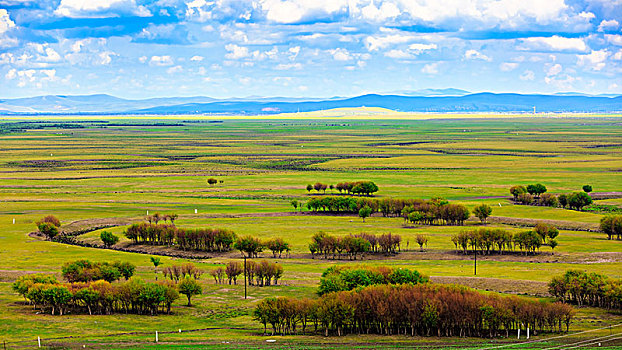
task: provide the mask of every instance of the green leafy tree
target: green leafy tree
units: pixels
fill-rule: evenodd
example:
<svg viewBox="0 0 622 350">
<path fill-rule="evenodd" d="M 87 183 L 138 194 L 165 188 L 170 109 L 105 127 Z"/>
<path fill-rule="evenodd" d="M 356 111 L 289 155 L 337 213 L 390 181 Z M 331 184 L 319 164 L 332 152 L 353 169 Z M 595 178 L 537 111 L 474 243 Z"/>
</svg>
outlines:
<svg viewBox="0 0 622 350">
<path fill-rule="evenodd" d="M 212 186 L 216 184 L 217 182 L 218 184 L 218 180 L 214 178 L 208 178 L 208 180 L 207 181 L 210 186 Z"/>
<path fill-rule="evenodd" d="M 299 202 L 298 201 L 294 199 L 295 200 L 291 200 L 290 203 L 294 209 L 294 211 L 296 211 L 299 205 Z"/>
<path fill-rule="evenodd" d="M 593 201 L 591 197 L 587 193 L 583 192 L 575 192 L 568 197 L 568 204 L 571 208 L 575 208 L 577 210 L 581 211 L 583 207 L 592 204 Z"/>
<path fill-rule="evenodd" d="M 560 194 L 558 197 L 558 201 L 562 208 L 566 208 L 566 207 L 568 204 L 568 198 L 566 194 Z"/>
<path fill-rule="evenodd" d="M 476 207 L 475 207 L 473 212 L 475 216 L 479 218 L 484 225 L 486 223 L 486 219 L 490 216 L 492 212 L 492 208 L 488 205 L 486 204 L 482 204 Z"/>
<path fill-rule="evenodd" d="M 152 257 L 154 256 L 150 257 L 150 260 L 154 267 L 154 272 L 156 280 L 157 280 L 157 268 L 160 264 L 161 266 L 161 259 L 158 257 Z"/>
<path fill-rule="evenodd" d="M 516 200 L 517 200 L 519 195 L 527 192 L 526 188 L 524 186 L 516 185 L 517 186 L 513 186 L 510 188 L 510 192 L 513 196 L 515 201 Z"/>
<path fill-rule="evenodd" d="M 309 184 L 306 186 L 306 190 L 309 192 L 311 192 L 312 189 L 313 191 L 313 185 Z"/>
<path fill-rule="evenodd" d="M 101 239 L 105 247 L 109 248 L 119 242 L 119 237 L 110 232 L 106 231 L 102 231 L 100 235 L 100 239 Z"/>
<path fill-rule="evenodd" d="M 234 245 L 234 248 L 238 250 L 242 253 L 247 255 L 250 258 L 255 257 L 263 250 L 264 246 L 262 242 L 257 238 L 250 236 L 245 236 L 247 237 L 242 237 L 237 240 Z"/>
<path fill-rule="evenodd" d="M 592 192 L 593 189 L 591 185 L 584 185 L 582 188 L 584 192 L 588 193 Z"/>
<path fill-rule="evenodd" d="M 191 298 L 196 295 L 200 295 L 202 292 L 202 288 L 198 282 L 193 278 L 187 275 L 179 282 L 178 287 L 179 293 L 183 294 L 187 297 L 188 301 L 187 306 L 191 307 L 192 306 L 191 302 Z"/>
<path fill-rule="evenodd" d="M 362 218 L 363 222 L 365 222 L 365 218 L 369 217 L 371 215 L 372 211 L 372 209 L 368 206 L 366 205 L 360 209 L 358 215 Z"/>
<path fill-rule="evenodd" d="M 59 234 L 59 230 L 58 227 L 51 223 L 45 222 L 39 222 L 37 226 L 40 232 L 44 235 L 49 239 L 53 239 L 55 237 Z"/>
<path fill-rule="evenodd" d="M 540 195 L 546 192 L 547 192 L 547 188 L 544 185 L 540 184 L 531 184 L 526 187 L 527 192 L 537 198 L 539 198 Z"/>
</svg>

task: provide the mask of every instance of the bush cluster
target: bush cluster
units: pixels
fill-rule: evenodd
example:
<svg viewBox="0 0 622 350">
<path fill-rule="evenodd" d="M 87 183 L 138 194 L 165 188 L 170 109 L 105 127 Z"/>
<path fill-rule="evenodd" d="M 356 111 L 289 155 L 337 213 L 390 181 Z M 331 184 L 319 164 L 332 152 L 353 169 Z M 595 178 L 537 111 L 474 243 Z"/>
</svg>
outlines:
<svg viewBox="0 0 622 350">
<path fill-rule="evenodd" d="M 62 276 L 69 282 L 88 282 L 100 280 L 104 280 L 108 282 L 113 282 L 123 277 L 127 280 L 132 277 L 135 271 L 135 266 L 128 262 L 123 262 L 117 261 L 112 263 L 106 262 L 92 262 L 85 259 L 81 259 L 76 261 L 65 263 L 62 268 Z"/>
<path fill-rule="evenodd" d="M 295 334 L 299 325 L 304 335 L 308 324 L 313 324 L 316 333 L 320 326 L 326 336 L 358 333 L 363 334 L 404 334 L 430 336 L 493 337 L 501 335 L 508 336 L 517 329 L 528 327 L 536 334 L 540 331 L 562 332 L 562 324 L 568 330 L 574 311 L 569 305 L 562 303 L 549 303 L 530 300 L 513 296 L 506 297 L 495 294 L 485 294 L 460 286 L 428 284 L 376 285 L 354 290 L 326 294 L 318 299 L 278 298 L 268 298 L 260 301 L 253 313 L 255 319 L 264 325 L 264 333 L 268 324 L 272 327 L 272 334 Z"/>
<path fill-rule="evenodd" d="M 329 259 L 329 255 L 332 255 L 332 259 L 341 259 L 342 255 L 350 259 L 356 260 L 358 254 L 363 258 L 365 253 L 383 253 L 388 255 L 395 254 L 400 250 L 401 236 L 389 233 L 378 236 L 373 234 L 369 234 L 363 233 L 355 235 L 350 235 L 342 237 L 336 237 L 321 231 L 313 235 L 309 248 L 313 259 L 316 255 L 320 256 L 323 255 L 325 259 Z"/>
<path fill-rule="evenodd" d="M 40 233 L 44 235 L 49 239 L 55 238 L 60 233 L 59 229 L 61 225 L 61 223 L 59 219 L 52 215 L 49 215 L 36 222 L 37 227 Z"/>
<path fill-rule="evenodd" d="M 19 277 L 13 285 L 13 289 L 27 300 L 34 304 L 35 309 L 39 308 L 44 312 L 50 312 L 53 316 L 58 312 L 59 316 L 69 311 L 78 313 L 101 314 L 111 314 L 117 312 L 155 315 L 159 312 L 165 312 L 170 313 L 171 304 L 180 297 L 176 286 L 170 282 L 150 283 L 134 277 L 123 283 L 112 284 L 104 280 L 85 282 L 60 283 L 52 276 L 33 274 Z"/>
<path fill-rule="evenodd" d="M 549 282 L 548 286 L 550 294 L 562 301 L 576 304 L 580 306 L 585 305 L 622 310 L 622 279 L 613 279 L 603 275 L 595 273 L 589 273 L 579 270 L 569 270 L 562 276 L 556 276 Z"/>
<path fill-rule="evenodd" d="M 500 228 L 483 228 L 468 230 L 464 230 L 457 234 L 452 236 L 451 239 L 457 250 L 461 249 L 464 254 L 469 254 L 468 249 L 481 251 L 484 254 L 496 253 L 501 254 L 505 251 L 518 250 L 525 253 L 534 253 L 541 248 L 542 244 L 548 244 L 553 250 L 558 244 L 555 238 L 558 236 L 559 232 L 554 226 L 543 223 L 538 223 L 534 229 L 530 231 L 524 231 L 512 234 L 511 232 Z"/>
<path fill-rule="evenodd" d="M 280 259 L 283 252 L 289 253 L 290 250 L 289 243 L 285 242 L 282 238 L 275 238 L 264 241 L 262 241 L 258 238 L 256 238 L 251 236 L 242 237 L 237 239 L 234 245 L 234 248 L 250 258 L 258 256 L 258 253 L 262 252 L 264 248 L 268 248 L 273 254 L 274 259 L 278 256 Z"/>
<path fill-rule="evenodd" d="M 334 266 L 324 271 L 320 279 L 320 284 L 318 288 L 318 294 L 322 295 L 333 292 L 346 291 L 352 290 L 361 287 L 380 284 L 416 284 L 429 282 L 429 278 L 414 270 L 382 266 L 378 267 L 361 267 L 357 268 L 347 267 L 340 267 Z"/>
</svg>

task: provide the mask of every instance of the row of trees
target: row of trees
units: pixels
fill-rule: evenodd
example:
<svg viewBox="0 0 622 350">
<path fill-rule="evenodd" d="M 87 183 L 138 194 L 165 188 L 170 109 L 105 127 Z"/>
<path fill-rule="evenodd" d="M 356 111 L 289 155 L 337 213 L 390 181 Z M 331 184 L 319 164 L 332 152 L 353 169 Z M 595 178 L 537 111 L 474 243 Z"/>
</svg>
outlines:
<svg viewBox="0 0 622 350">
<path fill-rule="evenodd" d="M 385 266 L 373 267 L 343 267 L 333 266 L 324 271 L 320 279 L 320 284 L 318 288 L 318 294 L 322 295 L 333 292 L 346 291 L 352 290 L 361 287 L 380 284 L 416 284 L 429 282 L 429 278 L 415 270 L 389 267 Z"/>
<path fill-rule="evenodd" d="M 468 230 L 464 230 L 457 234 L 452 236 L 451 239 L 457 250 L 461 249 L 464 254 L 469 254 L 469 247 L 472 251 L 477 250 L 488 255 L 492 253 L 502 254 L 506 251 L 518 249 L 526 254 L 529 253 L 535 254 L 536 250 L 540 249 L 542 245 L 547 245 L 554 249 L 559 243 L 554 239 L 558 236 L 559 232 L 554 226 L 543 223 L 538 223 L 533 230 L 519 232 L 514 234 L 504 229 L 498 228 L 483 228 Z"/>
<path fill-rule="evenodd" d="M 564 194 L 556 195 L 544 192 L 548 191 L 545 186 L 540 184 L 535 185 L 529 185 L 526 187 L 518 185 L 510 188 L 510 192 L 513 196 L 516 202 L 526 205 L 533 205 L 568 208 L 580 211 L 584 207 L 593 203 L 592 197 L 588 194 L 592 189 L 590 185 L 583 186 L 583 192 L 575 192 L 568 194 Z"/>
<path fill-rule="evenodd" d="M 334 189 L 339 190 L 339 193 L 366 195 L 368 196 L 378 191 L 379 189 L 375 183 L 371 181 L 358 181 L 354 182 L 340 182 L 335 185 L 318 182 L 313 185 L 309 184 L 305 187 L 308 192 L 315 190 L 318 192 L 323 191 L 324 194 L 328 188 L 332 191 Z"/>
<path fill-rule="evenodd" d="M 246 277 L 249 285 L 264 286 L 277 285 L 279 280 L 283 275 L 284 270 L 282 265 L 264 260 L 257 262 L 251 260 L 246 262 Z M 229 284 L 237 284 L 238 275 L 243 275 L 244 271 L 244 266 L 238 262 L 230 262 L 224 267 L 219 267 L 214 269 L 210 272 L 216 284 L 224 284 L 227 279 Z"/>
<path fill-rule="evenodd" d="M 548 285 L 549 291 L 551 295 L 564 302 L 568 302 L 580 305 L 588 305 L 598 307 L 605 307 L 609 309 L 615 309 L 622 310 L 622 279 L 613 279 L 603 275 L 595 273 L 589 273 L 579 270 L 568 270 L 564 275 L 554 277 Z"/>
<path fill-rule="evenodd" d="M 344 334 L 404 334 L 429 336 L 494 337 L 502 335 L 507 336 L 518 329 L 529 327 L 535 334 L 539 331 L 562 332 L 565 324 L 567 332 L 574 313 L 572 307 L 566 304 L 540 302 L 514 296 L 506 297 L 490 293 L 484 294 L 468 288 L 454 285 L 427 284 L 375 285 L 355 290 L 324 294 L 320 299 L 278 298 L 266 298 L 259 303 L 253 313 L 255 319 L 263 325 L 266 333 L 268 323 L 272 328 L 272 334 L 297 334 L 299 326 L 304 334 L 308 325 L 313 325 L 316 333 L 320 326 L 325 336 L 336 334 L 340 336 Z"/>
<path fill-rule="evenodd" d="M 159 312 L 170 312 L 171 304 L 180 296 L 177 288 L 172 282 L 150 283 L 134 277 L 125 282 L 113 284 L 107 281 L 102 280 L 86 282 L 59 283 L 54 276 L 48 275 L 35 274 L 22 276 L 13 284 L 13 289 L 28 301 L 44 312 L 49 312 L 53 315 L 57 314 L 62 315 L 67 312 L 97 314 L 111 314 L 115 312 L 145 314 L 155 315 Z"/>
<path fill-rule="evenodd" d="M 606 234 L 607 234 L 609 241 L 615 236 L 618 240 L 622 240 L 622 215 L 609 215 L 604 217 L 600 221 L 600 230 Z"/>
<path fill-rule="evenodd" d="M 381 212 L 383 216 L 401 216 L 406 220 L 414 223 L 432 225 L 436 224 L 459 225 L 463 225 L 464 221 L 468 219 L 470 214 L 468 209 L 464 206 L 459 204 L 451 204 L 446 200 L 442 198 L 435 198 L 430 200 L 418 199 L 408 199 L 386 198 L 381 199 L 361 198 L 331 196 L 329 197 L 313 197 L 308 200 L 306 205 L 309 210 L 316 211 L 354 213 L 358 213 L 362 217 L 366 217 L 377 212 Z M 361 210 L 366 209 L 368 207 L 370 211 L 365 216 L 361 215 Z"/>
<path fill-rule="evenodd" d="M 127 280 L 132 277 L 135 271 L 135 265 L 128 262 L 117 261 L 112 263 L 106 262 L 92 262 L 85 259 L 81 259 L 76 261 L 65 263 L 62 268 L 62 277 L 69 282 L 90 282 L 100 280 L 104 280 L 108 282 L 112 282 L 118 280 L 123 277 Z"/>
<path fill-rule="evenodd" d="M 258 239 L 250 236 L 242 237 L 238 238 L 236 234 L 231 230 L 218 228 L 192 229 L 185 229 L 179 228 L 173 225 L 149 223 L 136 223 L 127 228 L 124 234 L 127 238 L 131 239 L 135 244 L 142 243 L 153 245 L 158 245 L 175 246 L 183 250 L 195 250 L 213 252 L 225 252 L 235 249 L 250 257 L 255 257 L 266 248 L 272 251 L 274 257 L 281 257 L 283 253 L 288 253 L 290 250 L 289 243 L 285 242 L 282 238 L 275 238 L 264 241 Z"/>
<path fill-rule="evenodd" d="M 341 259 L 342 255 L 350 259 L 356 260 L 357 256 L 363 258 L 365 253 L 383 253 L 387 255 L 396 254 L 400 251 L 401 236 L 396 234 L 387 233 L 378 236 L 373 234 L 362 233 L 355 235 L 349 235 L 342 237 L 338 237 L 330 235 L 322 231 L 312 235 L 312 242 L 308 245 L 313 258 L 317 255 L 329 260 L 329 255 L 332 255 L 332 259 Z"/>
</svg>

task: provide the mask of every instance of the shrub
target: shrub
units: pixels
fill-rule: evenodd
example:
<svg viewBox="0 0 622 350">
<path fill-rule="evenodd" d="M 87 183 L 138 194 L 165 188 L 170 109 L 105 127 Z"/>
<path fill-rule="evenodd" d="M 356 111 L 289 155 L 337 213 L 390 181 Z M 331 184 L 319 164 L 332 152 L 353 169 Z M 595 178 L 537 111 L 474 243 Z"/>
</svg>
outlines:
<svg viewBox="0 0 622 350">
<path fill-rule="evenodd" d="M 198 282 L 193 278 L 187 275 L 179 282 L 178 287 L 179 293 L 184 294 L 187 298 L 188 302 L 187 306 L 191 307 L 192 306 L 191 302 L 191 298 L 196 295 L 202 294 L 202 288 Z"/>
<path fill-rule="evenodd" d="M 104 244 L 104 246 L 109 248 L 110 247 L 114 245 L 119 241 L 119 237 L 110 232 L 106 231 L 102 231 L 100 235 L 100 238 Z"/>
</svg>

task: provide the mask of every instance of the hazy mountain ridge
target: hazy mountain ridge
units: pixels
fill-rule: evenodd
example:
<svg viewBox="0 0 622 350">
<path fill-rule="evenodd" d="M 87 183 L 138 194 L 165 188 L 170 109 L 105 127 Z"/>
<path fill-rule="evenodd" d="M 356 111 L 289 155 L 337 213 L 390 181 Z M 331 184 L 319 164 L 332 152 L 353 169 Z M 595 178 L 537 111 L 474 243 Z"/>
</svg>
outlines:
<svg viewBox="0 0 622 350">
<path fill-rule="evenodd" d="M 571 92 L 560 93 L 551 95 L 502 93 L 472 93 L 457 89 L 427 89 L 415 91 L 403 91 L 399 94 L 370 94 L 347 98 L 340 97 L 320 98 L 265 97 L 253 96 L 242 98 L 218 99 L 203 96 L 158 98 L 139 100 L 124 99 L 104 94 L 90 95 L 52 95 L 0 100 L 0 114 L 76 114 L 80 113 L 147 114 L 173 114 L 178 113 L 201 114 L 267 114 L 316 111 L 335 108 L 380 107 L 398 111 L 411 112 L 465 112 L 469 113 L 482 112 L 530 112 L 535 107 L 538 112 L 594 112 L 601 113 L 622 111 L 622 96 L 594 96 Z"/>
</svg>

